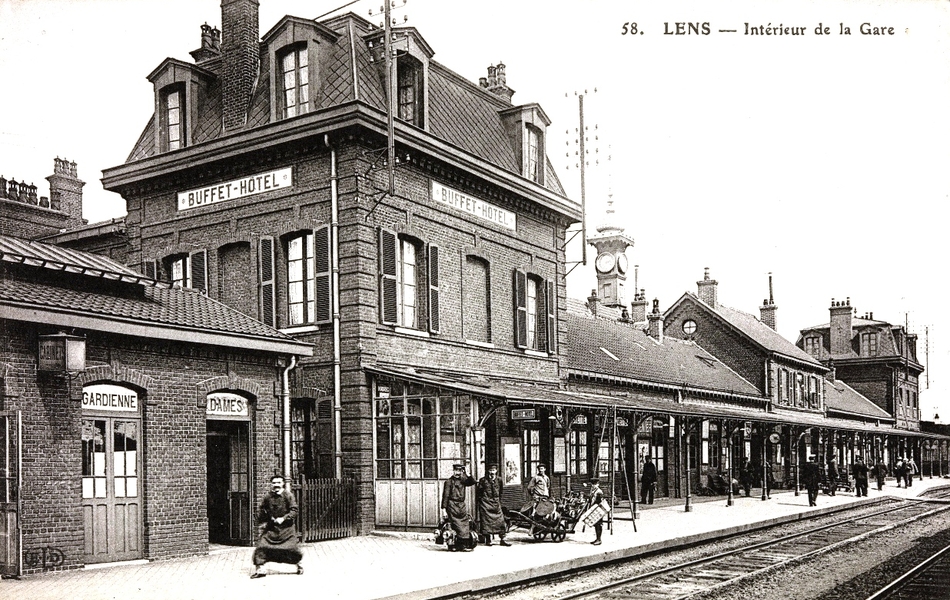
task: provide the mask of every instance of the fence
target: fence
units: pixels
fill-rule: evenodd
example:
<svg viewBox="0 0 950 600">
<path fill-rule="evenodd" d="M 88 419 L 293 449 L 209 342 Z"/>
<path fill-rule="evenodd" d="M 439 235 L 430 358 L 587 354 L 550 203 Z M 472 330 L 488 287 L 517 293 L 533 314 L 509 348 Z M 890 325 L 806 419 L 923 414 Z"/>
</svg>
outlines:
<svg viewBox="0 0 950 600">
<path fill-rule="evenodd" d="M 299 508 L 298 524 L 303 543 L 334 539 L 358 535 L 357 503 L 357 488 L 354 480 L 346 479 L 303 479 L 296 491 Z"/>
</svg>

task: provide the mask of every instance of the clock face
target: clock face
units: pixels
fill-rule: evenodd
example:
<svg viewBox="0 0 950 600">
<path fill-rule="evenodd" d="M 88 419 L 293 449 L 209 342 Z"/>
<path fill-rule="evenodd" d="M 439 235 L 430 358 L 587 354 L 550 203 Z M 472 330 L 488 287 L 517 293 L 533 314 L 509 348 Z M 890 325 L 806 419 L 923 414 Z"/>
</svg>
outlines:
<svg viewBox="0 0 950 600">
<path fill-rule="evenodd" d="M 615 264 L 615 255 L 608 253 L 603 253 L 598 256 L 595 263 L 596 269 L 602 273 L 606 273 L 612 271 Z"/>
<path fill-rule="evenodd" d="M 626 273 L 628 265 L 628 260 L 625 254 L 620 254 L 617 258 L 617 267 L 618 271 L 622 274 Z"/>
</svg>

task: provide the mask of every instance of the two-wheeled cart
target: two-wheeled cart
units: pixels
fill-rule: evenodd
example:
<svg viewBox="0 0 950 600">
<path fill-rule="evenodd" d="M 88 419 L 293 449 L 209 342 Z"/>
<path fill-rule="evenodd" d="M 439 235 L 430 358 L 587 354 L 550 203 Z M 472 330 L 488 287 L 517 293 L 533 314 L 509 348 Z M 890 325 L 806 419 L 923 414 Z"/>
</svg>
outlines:
<svg viewBox="0 0 950 600">
<path fill-rule="evenodd" d="M 531 505 L 520 510 L 503 509 L 508 530 L 515 528 L 527 529 L 529 533 L 534 539 L 540 541 L 549 536 L 553 542 L 560 542 L 564 540 L 567 534 L 573 534 L 580 515 L 584 511 L 585 501 L 578 492 L 572 492 L 567 496 L 556 501 L 546 497 L 539 498 L 532 501 Z"/>
</svg>

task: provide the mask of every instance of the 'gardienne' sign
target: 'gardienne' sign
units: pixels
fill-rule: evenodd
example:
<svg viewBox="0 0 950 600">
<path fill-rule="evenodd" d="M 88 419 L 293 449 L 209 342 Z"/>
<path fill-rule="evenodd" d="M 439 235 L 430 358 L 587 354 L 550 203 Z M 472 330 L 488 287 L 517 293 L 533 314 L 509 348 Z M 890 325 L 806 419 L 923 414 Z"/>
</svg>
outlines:
<svg viewBox="0 0 950 600">
<path fill-rule="evenodd" d="M 433 198 L 436 202 L 448 205 L 455 209 L 512 230 L 516 230 L 516 215 L 513 213 L 443 185 L 433 180 L 431 184 Z"/>
<path fill-rule="evenodd" d="M 214 185 L 178 193 L 178 210 L 182 211 L 223 201 L 232 200 L 278 189 L 292 187 L 292 167 L 280 169 Z"/>
<path fill-rule="evenodd" d="M 139 408 L 138 396 L 136 391 L 124 387 L 110 384 L 97 384 L 82 387 L 82 409 L 99 410 L 121 412 L 137 412 Z"/>
</svg>

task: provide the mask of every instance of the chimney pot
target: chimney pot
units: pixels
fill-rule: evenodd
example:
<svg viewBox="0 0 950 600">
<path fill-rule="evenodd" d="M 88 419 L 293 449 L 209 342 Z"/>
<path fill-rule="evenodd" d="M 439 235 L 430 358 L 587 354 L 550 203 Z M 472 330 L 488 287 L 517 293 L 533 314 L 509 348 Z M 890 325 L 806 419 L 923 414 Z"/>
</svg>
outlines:
<svg viewBox="0 0 950 600">
<path fill-rule="evenodd" d="M 664 316 L 660 313 L 659 308 L 658 299 L 653 299 L 653 309 L 650 315 L 648 315 L 648 335 L 661 343 L 663 342 L 663 330 Z"/>
</svg>

